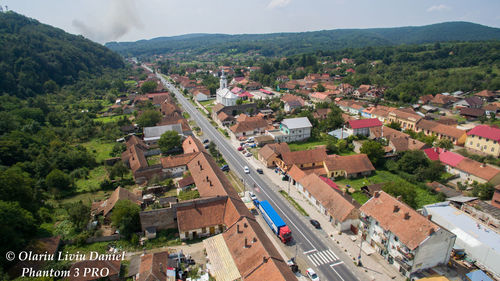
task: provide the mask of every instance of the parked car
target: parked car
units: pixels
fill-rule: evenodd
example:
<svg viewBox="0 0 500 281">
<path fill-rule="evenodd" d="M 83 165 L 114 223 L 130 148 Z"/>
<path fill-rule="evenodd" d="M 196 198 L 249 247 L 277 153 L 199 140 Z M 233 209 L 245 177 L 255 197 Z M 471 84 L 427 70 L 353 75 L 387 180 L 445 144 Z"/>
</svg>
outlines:
<svg viewBox="0 0 500 281">
<path fill-rule="evenodd" d="M 240 142 L 240 147 L 242 147 L 247 143 L 244 142 Z"/>
<path fill-rule="evenodd" d="M 321 227 L 320 223 L 316 220 L 312 219 L 310 221 L 311 225 L 313 225 L 316 229 L 320 229 Z"/>
<path fill-rule="evenodd" d="M 244 166 L 244 171 L 247 175 L 248 173 L 249 175 L 250 171 L 248 166 Z"/>
<path fill-rule="evenodd" d="M 206 149 L 210 148 L 209 147 L 209 145 L 207 144 L 203 147 Z"/>
<path fill-rule="evenodd" d="M 287 261 L 287 265 L 289 266 L 292 271 L 292 272 L 297 273 L 299 271 L 298 266 L 296 263 L 294 258 L 291 259 Z"/>
<path fill-rule="evenodd" d="M 255 194 L 253 192 L 249 192 L 249 196 L 251 200 L 257 200 L 257 198 Z"/>
<path fill-rule="evenodd" d="M 238 151 L 242 151 L 244 148 L 241 146 L 237 148 Z"/>
<path fill-rule="evenodd" d="M 256 169 L 257 173 L 262 174 L 263 174 L 263 169 L 259 168 Z"/>
<path fill-rule="evenodd" d="M 209 143 L 209 140 L 208 139 L 204 139 L 203 141 L 204 145 L 205 143 Z"/>
<path fill-rule="evenodd" d="M 248 142 L 247 147 L 254 148 L 256 147 L 256 144 L 254 143 L 249 143 Z"/>
<path fill-rule="evenodd" d="M 223 165 L 221 168 L 222 171 L 229 171 L 230 169 L 228 165 Z"/>
<path fill-rule="evenodd" d="M 308 268 L 306 271 L 308 277 L 313 281 L 318 281 L 320 280 L 319 277 L 312 268 Z"/>
<path fill-rule="evenodd" d="M 248 152 L 243 156 L 249 157 L 252 156 L 252 153 Z"/>
</svg>

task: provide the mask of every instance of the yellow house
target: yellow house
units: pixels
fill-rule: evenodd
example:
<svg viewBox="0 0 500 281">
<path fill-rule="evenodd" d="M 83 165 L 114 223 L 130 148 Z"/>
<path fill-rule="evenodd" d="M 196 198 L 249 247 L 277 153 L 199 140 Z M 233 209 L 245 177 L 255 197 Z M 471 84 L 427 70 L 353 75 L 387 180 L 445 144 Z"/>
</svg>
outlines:
<svg viewBox="0 0 500 281">
<path fill-rule="evenodd" d="M 441 124 L 435 121 L 428 120 L 422 119 L 417 123 L 414 131 L 419 132 L 423 132 L 427 136 L 433 135 L 437 137 L 440 141 L 442 139 L 446 139 L 450 140 L 453 144 L 463 146 L 465 143 L 467 136 L 465 131 L 452 126 Z"/>
<path fill-rule="evenodd" d="M 395 122 L 400 124 L 403 131 L 404 130 L 415 130 L 416 125 L 422 118 L 421 116 L 416 113 L 410 108 L 405 108 L 403 109 L 398 109 L 393 111 L 389 113 L 388 118 L 388 122 L 390 123 Z"/>
<path fill-rule="evenodd" d="M 474 150 L 496 157 L 500 157 L 500 129 L 491 126 L 485 125 L 479 125 L 474 128 L 467 133 L 467 137 L 465 147 Z"/>
</svg>

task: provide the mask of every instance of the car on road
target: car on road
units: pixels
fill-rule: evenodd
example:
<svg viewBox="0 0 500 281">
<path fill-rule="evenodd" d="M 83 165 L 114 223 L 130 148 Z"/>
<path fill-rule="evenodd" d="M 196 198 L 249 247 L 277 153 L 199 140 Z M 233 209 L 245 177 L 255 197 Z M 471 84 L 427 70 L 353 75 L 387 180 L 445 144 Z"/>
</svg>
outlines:
<svg viewBox="0 0 500 281">
<path fill-rule="evenodd" d="M 312 268 L 308 268 L 306 271 L 307 276 L 313 281 L 318 281 L 320 280 L 319 277 Z"/>
<path fill-rule="evenodd" d="M 248 173 L 249 175 L 250 171 L 248 166 L 244 166 L 244 171 L 247 175 Z"/>
<path fill-rule="evenodd" d="M 242 147 L 247 143 L 244 142 L 240 142 L 240 147 Z"/>
<path fill-rule="evenodd" d="M 311 225 L 313 225 L 316 229 L 320 229 L 321 227 L 320 223 L 316 220 L 312 219 L 310 221 Z"/>
<path fill-rule="evenodd" d="M 238 151 L 242 151 L 245 149 L 241 146 L 237 148 Z"/>
<path fill-rule="evenodd" d="M 287 261 L 287 265 L 289 266 L 292 271 L 292 272 L 297 273 L 299 271 L 298 266 L 296 263 L 294 258 L 291 259 Z"/>
<path fill-rule="evenodd" d="M 252 153 L 248 152 L 243 156 L 248 157 L 252 156 Z"/>
<path fill-rule="evenodd" d="M 229 171 L 230 169 L 228 165 L 223 165 L 221 168 L 222 171 Z"/>
<path fill-rule="evenodd" d="M 251 200 L 257 200 L 257 198 L 255 194 L 253 192 L 249 192 L 249 196 Z"/>
<path fill-rule="evenodd" d="M 263 174 L 263 169 L 259 168 L 256 169 L 257 173 L 262 174 Z"/>
<path fill-rule="evenodd" d="M 204 139 L 203 142 L 204 144 L 209 143 L 209 140 L 208 139 Z"/>
<path fill-rule="evenodd" d="M 203 147 L 206 149 L 210 148 L 209 147 L 209 145 L 207 144 Z"/>
</svg>

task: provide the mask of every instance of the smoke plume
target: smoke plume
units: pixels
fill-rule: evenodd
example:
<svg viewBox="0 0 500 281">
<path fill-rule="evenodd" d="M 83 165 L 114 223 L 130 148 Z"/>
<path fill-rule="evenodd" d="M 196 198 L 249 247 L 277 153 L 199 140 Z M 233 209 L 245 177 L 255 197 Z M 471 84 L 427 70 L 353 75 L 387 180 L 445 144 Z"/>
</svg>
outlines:
<svg viewBox="0 0 500 281">
<path fill-rule="evenodd" d="M 142 28 L 142 24 L 137 15 L 137 11 L 135 8 L 135 0 L 108 0 L 110 2 L 107 13 L 103 16 L 98 21 L 90 23 L 82 21 L 77 19 L 73 20 L 72 25 L 83 35 L 88 38 L 101 43 L 117 40 L 134 28 Z"/>
</svg>

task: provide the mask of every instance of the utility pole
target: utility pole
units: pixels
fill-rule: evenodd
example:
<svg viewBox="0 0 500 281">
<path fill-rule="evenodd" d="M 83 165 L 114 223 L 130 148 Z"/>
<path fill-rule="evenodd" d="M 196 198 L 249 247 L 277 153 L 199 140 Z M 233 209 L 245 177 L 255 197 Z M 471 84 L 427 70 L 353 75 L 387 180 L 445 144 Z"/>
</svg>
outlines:
<svg viewBox="0 0 500 281">
<path fill-rule="evenodd" d="M 358 266 L 361 266 L 361 257 L 362 249 L 363 239 L 363 235 L 361 235 L 360 240 L 360 248 L 358 256 Z"/>
</svg>

